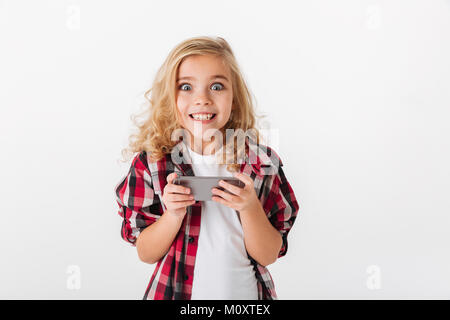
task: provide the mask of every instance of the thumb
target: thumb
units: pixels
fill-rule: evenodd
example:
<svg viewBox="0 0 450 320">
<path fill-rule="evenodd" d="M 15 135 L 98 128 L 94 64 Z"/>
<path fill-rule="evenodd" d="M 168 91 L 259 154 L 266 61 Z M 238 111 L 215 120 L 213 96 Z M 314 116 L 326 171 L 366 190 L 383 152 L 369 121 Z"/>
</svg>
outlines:
<svg viewBox="0 0 450 320">
<path fill-rule="evenodd" d="M 167 181 L 170 185 L 172 183 L 175 178 L 177 178 L 177 173 L 175 172 L 172 173 L 167 176 Z"/>
</svg>

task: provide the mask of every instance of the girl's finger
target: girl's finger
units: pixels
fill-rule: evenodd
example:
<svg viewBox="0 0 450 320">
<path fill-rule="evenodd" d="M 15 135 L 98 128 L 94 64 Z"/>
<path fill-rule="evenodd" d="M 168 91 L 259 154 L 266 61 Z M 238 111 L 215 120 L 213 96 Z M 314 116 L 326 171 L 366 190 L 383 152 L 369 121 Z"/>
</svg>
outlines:
<svg viewBox="0 0 450 320">
<path fill-rule="evenodd" d="M 175 209 L 178 209 L 189 206 L 195 203 L 195 200 L 189 200 L 191 201 L 176 202 L 172 204 L 174 205 L 169 208 L 173 210 Z"/>
<path fill-rule="evenodd" d="M 231 208 L 231 207 L 230 203 L 219 196 L 215 195 L 213 197 L 212 195 L 212 200 L 219 203 Z"/>
<path fill-rule="evenodd" d="M 219 185 L 224 188 L 231 192 L 232 193 L 236 195 L 240 195 L 242 191 L 242 188 L 236 186 L 226 182 L 226 181 L 221 180 L 220 182 L 219 180 Z"/>
<path fill-rule="evenodd" d="M 173 202 L 193 200 L 193 196 L 192 195 L 176 194 L 167 194 L 166 199 L 166 201 L 170 201 Z"/>
<path fill-rule="evenodd" d="M 248 188 L 249 186 L 253 186 L 253 182 L 252 178 L 240 172 L 236 172 L 232 175 L 240 180 L 245 184 L 245 187 L 243 188 Z"/>
<path fill-rule="evenodd" d="M 165 191 L 169 193 L 190 194 L 190 188 L 185 187 L 180 185 L 172 184 L 167 184 L 165 188 Z"/>
<path fill-rule="evenodd" d="M 234 202 L 235 200 L 235 196 L 225 191 L 219 190 L 221 189 L 213 188 L 212 191 L 213 191 L 213 195 L 219 196 L 226 200 L 230 202 Z"/>
<path fill-rule="evenodd" d="M 175 172 L 172 173 L 167 176 L 167 182 L 168 184 L 172 184 L 174 179 L 177 177 L 177 173 Z"/>
</svg>

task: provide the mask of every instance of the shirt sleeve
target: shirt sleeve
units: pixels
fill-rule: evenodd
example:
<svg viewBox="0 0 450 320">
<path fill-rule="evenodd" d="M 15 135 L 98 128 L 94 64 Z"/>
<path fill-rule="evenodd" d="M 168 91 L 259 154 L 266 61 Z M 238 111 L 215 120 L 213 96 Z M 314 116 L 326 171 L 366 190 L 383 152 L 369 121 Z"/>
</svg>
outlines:
<svg viewBox="0 0 450 320">
<path fill-rule="evenodd" d="M 299 206 L 292 188 L 287 180 L 281 165 L 280 164 L 277 174 L 274 176 L 270 190 L 268 200 L 265 207 L 267 208 L 269 221 L 280 233 L 282 237 L 282 246 L 278 255 L 278 259 L 286 254 L 288 246 L 287 236 L 295 221 L 299 210 Z"/>
<path fill-rule="evenodd" d="M 158 220 L 161 216 L 163 211 L 159 197 L 154 191 L 145 152 L 140 152 L 133 160 L 127 175 L 123 178 L 115 188 L 116 200 L 119 206 L 118 214 L 123 218 L 121 229 L 121 234 L 122 238 L 133 246 L 136 246 L 135 242 L 140 233 L 147 227 Z"/>
</svg>

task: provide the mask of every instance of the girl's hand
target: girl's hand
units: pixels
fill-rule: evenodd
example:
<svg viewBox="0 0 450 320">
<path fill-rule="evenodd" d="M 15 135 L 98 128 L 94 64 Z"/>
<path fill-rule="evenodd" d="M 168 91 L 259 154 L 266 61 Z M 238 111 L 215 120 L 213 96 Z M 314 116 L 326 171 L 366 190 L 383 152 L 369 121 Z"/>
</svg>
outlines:
<svg viewBox="0 0 450 320">
<path fill-rule="evenodd" d="M 183 219 L 186 213 L 186 207 L 195 203 L 193 195 L 190 195 L 191 189 L 180 185 L 173 184 L 173 180 L 177 177 L 177 173 L 173 172 L 167 176 L 167 183 L 164 189 L 163 193 L 162 200 L 167 209 L 166 212 L 168 214 L 174 216 L 179 219 Z"/>
<path fill-rule="evenodd" d="M 232 175 L 242 181 L 245 185 L 245 187 L 241 188 L 233 185 L 222 180 L 219 183 L 219 185 L 229 192 L 223 191 L 217 188 L 212 189 L 213 197 L 212 195 L 212 200 L 222 204 L 238 211 L 242 214 L 256 210 L 261 204 L 256 194 L 254 187 L 254 183 L 252 179 L 248 176 L 242 173 L 237 173 L 237 172 Z"/>
</svg>

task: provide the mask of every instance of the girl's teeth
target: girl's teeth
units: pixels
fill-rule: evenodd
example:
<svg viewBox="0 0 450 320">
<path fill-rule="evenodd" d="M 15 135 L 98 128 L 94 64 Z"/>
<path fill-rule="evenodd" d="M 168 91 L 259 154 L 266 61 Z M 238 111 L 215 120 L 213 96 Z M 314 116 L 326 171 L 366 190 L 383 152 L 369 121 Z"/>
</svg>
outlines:
<svg viewBox="0 0 450 320">
<path fill-rule="evenodd" d="M 192 115 L 194 119 L 199 120 L 210 120 L 212 116 L 212 114 L 204 115 L 206 114 L 197 115 L 193 114 L 195 115 Z"/>
</svg>

